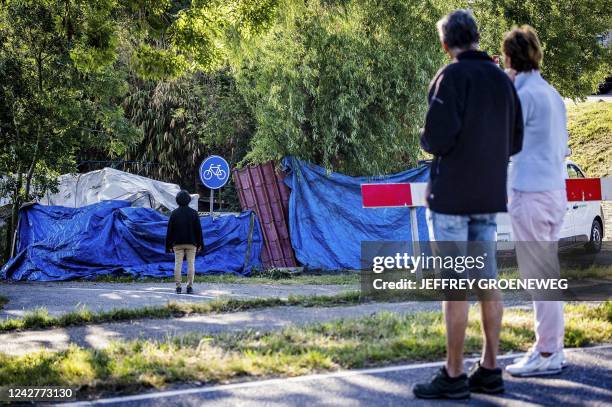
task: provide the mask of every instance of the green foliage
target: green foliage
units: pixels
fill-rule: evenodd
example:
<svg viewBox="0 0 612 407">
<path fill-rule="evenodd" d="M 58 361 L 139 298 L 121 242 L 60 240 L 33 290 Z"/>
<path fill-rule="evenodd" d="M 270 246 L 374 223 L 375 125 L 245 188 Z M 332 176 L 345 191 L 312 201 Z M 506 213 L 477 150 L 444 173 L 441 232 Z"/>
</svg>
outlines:
<svg viewBox="0 0 612 407">
<path fill-rule="evenodd" d="M 244 162 L 257 163 L 291 154 L 348 174 L 376 174 L 399 170 L 416 164 L 419 153 L 417 135 L 426 106 L 425 100 L 427 85 L 444 60 L 440 48 L 436 44 L 435 21 L 439 14 L 431 2 L 411 2 L 400 0 L 382 2 L 361 0 L 334 2 L 311 1 L 307 3 L 284 1 L 277 23 L 256 42 L 244 42 L 233 58 L 237 71 L 238 84 L 256 117 L 258 127 L 252 149 Z"/>
<path fill-rule="evenodd" d="M 125 11 L 130 19 L 145 14 L 145 19 L 140 16 L 139 36 L 130 35 L 134 51 L 132 61 L 136 71 L 141 78 L 151 80 L 171 79 L 179 77 L 188 72 L 204 71 L 209 72 L 217 70 L 224 66 L 227 53 L 225 45 L 227 38 L 250 38 L 265 30 L 273 21 L 279 0 L 201 0 L 189 2 L 177 2 L 165 1 L 157 3 L 146 1 L 132 1 Z"/>
<path fill-rule="evenodd" d="M 129 118 L 144 131 L 144 137 L 141 143 L 132 146 L 128 153 L 128 158 L 149 162 L 159 162 L 156 176 L 166 180 L 172 180 L 191 189 L 197 182 L 197 167 L 203 157 L 213 152 L 225 156 L 232 166 L 245 155 L 253 129 L 253 120 L 249 111 L 235 85 L 233 78 L 225 70 L 209 74 L 198 73 L 173 80 L 154 82 L 138 81 L 132 84 L 133 90 L 124 102 Z"/>
<path fill-rule="evenodd" d="M 8 143 L 1 151 L 3 174 L 15 174 L 32 169 L 31 178 L 42 177 L 46 171 L 65 171 L 72 168 L 74 150 L 86 145 L 105 146 L 107 153 L 114 156 L 139 137 L 137 131 L 128 124 L 119 105 L 120 99 L 127 90 L 126 76 L 113 70 L 115 38 L 102 22 L 109 18 L 109 10 L 115 2 L 98 2 L 80 7 L 71 2 L 11 1 L 2 6 L 1 25 L 0 65 L 4 68 L 0 74 L 0 93 L 2 97 L 0 128 Z"/>
<path fill-rule="evenodd" d="M 126 119 L 120 106 L 120 99 L 127 90 L 126 75 L 116 70 L 116 41 L 114 21 L 109 19 L 115 2 L 111 0 L 82 4 L 78 1 L 51 1 L 13 0 L 0 4 L 0 133 L 3 141 L 0 147 L 0 173 L 4 176 L 0 182 L 0 196 L 9 196 L 14 204 L 11 225 L 16 225 L 18 207 L 22 202 L 37 198 L 55 187 L 57 174 L 74 170 L 74 156 L 79 149 L 91 146 L 111 156 L 123 151 L 139 137 L 139 133 Z"/>
<path fill-rule="evenodd" d="M 440 16 L 458 7 L 474 8 L 482 36 L 481 47 L 493 55 L 499 55 L 503 35 L 514 25 L 531 24 L 538 30 L 544 49 L 543 75 L 566 97 L 579 98 L 589 94 L 611 69 L 611 51 L 598 44 L 598 37 L 609 29 L 610 13 L 604 0 L 578 1 L 494 0 L 413 2 L 401 0 L 383 2 L 366 0 L 322 1 L 303 2 L 287 0 L 281 3 L 275 24 L 259 38 L 251 41 L 243 38 L 232 55 L 231 61 L 236 70 L 239 85 L 257 119 L 257 133 L 252 142 L 252 148 L 243 163 L 257 163 L 292 155 L 350 174 L 379 174 L 398 170 L 414 165 L 420 154 L 416 137 L 425 109 L 425 90 L 436 69 L 444 64 L 434 23 Z"/>
<path fill-rule="evenodd" d="M 141 77 L 153 80 L 158 80 L 177 77 L 182 75 L 188 69 L 188 64 L 183 55 L 177 53 L 172 50 L 160 50 L 145 44 L 134 51 L 132 63 L 133 63 L 135 72 Z"/>
<path fill-rule="evenodd" d="M 576 161 L 587 173 L 591 177 L 604 177 L 612 175 L 612 103 L 608 102 L 591 102 L 576 104 L 569 102 L 567 106 L 568 110 L 568 121 L 569 143 L 572 152 L 571 159 Z"/>
<path fill-rule="evenodd" d="M 612 70 L 612 49 L 603 47 L 597 40 L 599 36 L 609 31 L 612 16 L 608 0 L 479 0 L 466 3 L 473 8 L 482 29 L 482 47 L 494 54 L 499 54 L 503 33 L 516 25 L 528 24 L 534 27 L 538 33 L 543 47 L 544 57 L 542 68 L 542 74 L 564 97 L 581 98 L 595 91 L 597 86 Z"/>
</svg>

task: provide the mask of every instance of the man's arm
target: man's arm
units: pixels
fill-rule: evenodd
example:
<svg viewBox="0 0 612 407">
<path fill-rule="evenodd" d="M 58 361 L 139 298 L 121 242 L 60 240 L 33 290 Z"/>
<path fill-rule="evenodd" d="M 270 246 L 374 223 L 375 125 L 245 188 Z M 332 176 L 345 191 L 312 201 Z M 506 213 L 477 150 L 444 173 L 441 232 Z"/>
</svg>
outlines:
<svg viewBox="0 0 612 407">
<path fill-rule="evenodd" d="M 435 81 L 432 87 L 429 107 L 420 139 L 422 148 L 433 155 L 440 156 L 444 155 L 450 151 L 456 143 L 458 135 L 462 127 L 462 123 L 459 98 L 454 89 L 454 85 L 452 79 L 447 72 L 442 72 Z"/>
</svg>

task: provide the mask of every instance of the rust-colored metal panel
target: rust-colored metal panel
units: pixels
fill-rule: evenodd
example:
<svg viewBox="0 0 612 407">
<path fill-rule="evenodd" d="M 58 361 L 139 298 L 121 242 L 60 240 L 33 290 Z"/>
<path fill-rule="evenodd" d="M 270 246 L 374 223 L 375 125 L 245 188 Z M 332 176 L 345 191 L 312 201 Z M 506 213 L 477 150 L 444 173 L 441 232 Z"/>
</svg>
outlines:
<svg viewBox="0 0 612 407">
<path fill-rule="evenodd" d="M 240 202 L 243 210 L 253 210 L 259 218 L 264 238 L 264 249 L 262 253 L 262 261 L 265 267 L 297 267 L 297 262 L 290 241 L 288 226 L 288 208 L 290 191 L 283 181 L 284 175 L 281 171 L 276 169 L 273 161 L 264 164 L 253 166 L 249 166 L 239 170 L 233 170 L 234 181 L 238 192 Z"/>
</svg>

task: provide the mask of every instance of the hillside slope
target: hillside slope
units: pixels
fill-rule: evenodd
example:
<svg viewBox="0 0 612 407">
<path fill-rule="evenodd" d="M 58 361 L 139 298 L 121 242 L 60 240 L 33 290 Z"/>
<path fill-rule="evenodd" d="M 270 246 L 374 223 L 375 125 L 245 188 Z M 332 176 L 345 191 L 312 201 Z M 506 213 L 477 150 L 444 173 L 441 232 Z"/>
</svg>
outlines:
<svg viewBox="0 0 612 407">
<path fill-rule="evenodd" d="M 571 159 L 579 164 L 586 172 L 588 177 L 595 177 L 612 176 L 612 102 L 588 102 L 576 104 L 572 102 L 567 102 L 569 142 L 572 151 Z"/>
</svg>

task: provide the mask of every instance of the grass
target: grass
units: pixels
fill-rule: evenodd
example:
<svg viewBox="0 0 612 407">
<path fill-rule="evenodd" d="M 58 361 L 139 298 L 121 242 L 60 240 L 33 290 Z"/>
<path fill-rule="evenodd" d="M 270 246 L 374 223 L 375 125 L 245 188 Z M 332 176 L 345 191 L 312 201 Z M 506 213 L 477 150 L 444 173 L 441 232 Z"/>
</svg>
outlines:
<svg viewBox="0 0 612 407">
<path fill-rule="evenodd" d="M 560 272 L 561 278 L 565 278 L 571 280 L 576 280 L 588 278 L 597 278 L 612 279 L 612 267 L 610 266 L 591 265 L 591 266 L 581 269 L 566 269 L 562 268 Z M 499 271 L 499 278 L 510 279 L 516 279 L 520 278 L 520 274 L 518 268 L 514 267 L 512 268 L 504 268 Z"/>
<path fill-rule="evenodd" d="M 569 144 L 572 150 L 571 159 L 575 161 L 587 172 L 587 176 L 594 177 L 612 176 L 612 145 L 610 141 L 612 137 L 612 102 L 590 102 L 575 104 L 570 101 L 567 105 L 568 119 Z"/>
<path fill-rule="evenodd" d="M 40 308 L 28 313 L 22 318 L 12 318 L 0 320 L 0 332 L 4 332 L 31 329 L 38 329 L 74 326 L 152 318 L 174 318 L 187 316 L 193 314 L 205 314 L 235 312 L 278 306 L 296 306 L 313 307 L 336 306 L 350 304 L 359 302 L 359 292 L 353 291 L 336 295 L 326 296 L 290 296 L 286 299 L 276 298 L 232 299 L 220 299 L 208 302 L 194 303 L 184 303 L 170 302 L 164 305 L 127 309 L 114 309 L 110 311 L 94 312 L 84 309 L 67 313 L 60 316 L 50 316 L 46 309 Z"/>
<path fill-rule="evenodd" d="M 215 284 L 224 283 L 228 284 L 299 285 L 360 285 L 360 273 L 356 270 L 339 272 L 332 274 L 303 274 L 280 269 L 272 269 L 260 272 L 250 277 L 245 277 L 231 274 L 213 275 L 196 275 L 194 282 L 201 284 Z M 562 270 L 562 276 L 568 278 L 585 278 L 610 277 L 612 272 L 609 267 L 599 266 L 593 266 L 578 270 Z M 137 278 L 130 276 L 100 276 L 94 282 L 117 283 L 169 283 L 174 282 L 174 278 Z M 502 266 L 499 271 L 500 277 L 509 278 L 519 278 L 518 269 L 514 267 Z"/>
<path fill-rule="evenodd" d="M 9 302 L 8 298 L 3 296 L 0 296 L 0 310 L 2 310 L 4 306 L 5 305 Z"/>
<path fill-rule="evenodd" d="M 194 279 L 195 283 L 205 284 L 215 283 L 238 284 L 265 284 L 298 285 L 354 285 L 359 284 L 359 276 L 358 272 L 343 272 L 335 274 L 300 274 L 278 269 L 273 269 L 247 277 L 231 274 L 211 275 L 196 275 Z M 144 283 L 165 283 L 174 282 L 174 278 L 137 278 L 130 276 L 101 276 L 94 280 L 95 282 L 118 283 L 129 283 L 133 282 Z"/>
<path fill-rule="evenodd" d="M 116 342 L 104 350 L 86 349 L 74 346 L 65 351 L 54 353 L 44 351 L 23 356 L 9 356 L 0 354 L 0 382 L 7 386 L 68 386 L 78 389 L 79 398 L 100 396 L 105 393 L 123 393 L 140 391 L 150 388 L 160 389 L 177 382 L 207 384 L 247 378 L 257 378 L 275 376 L 295 376 L 323 371 L 374 366 L 407 361 L 427 361 L 443 359 L 445 352 L 445 332 L 441 312 L 420 312 L 406 315 L 383 313 L 356 319 L 346 319 L 262 334 L 252 331 L 214 336 L 191 335 L 158 341 L 137 340 L 128 342 Z M 581 305 L 565 305 L 566 324 L 565 345 L 570 348 L 612 342 L 612 303 L 606 302 L 597 306 Z M 505 311 L 500 346 L 500 352 L 526 350 L 534 341 L 532 312 L 515 309 Z M 478 353 L 482 345 L 476 306 L 472 307 L 465 345 L 466 354 Z"/>
</svg>

